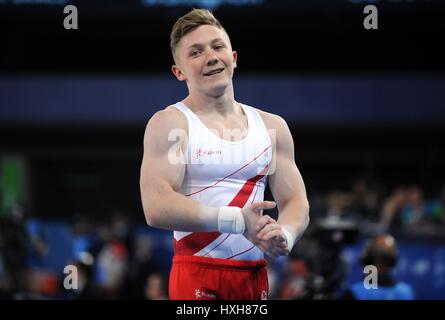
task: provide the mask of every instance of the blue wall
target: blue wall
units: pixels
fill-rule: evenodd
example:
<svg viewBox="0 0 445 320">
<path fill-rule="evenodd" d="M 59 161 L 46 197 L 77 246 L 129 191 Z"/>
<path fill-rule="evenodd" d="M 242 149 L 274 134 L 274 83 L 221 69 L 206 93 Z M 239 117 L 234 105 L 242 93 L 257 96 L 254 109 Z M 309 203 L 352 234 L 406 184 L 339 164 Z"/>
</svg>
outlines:
<svg viewBox="0 0 445 320">
<path fill-rule="evenodd" d="M 386 75 L 257 75 L 236 74 L 234 80 L 236 97 L 238 101 L 281 115 L 286 119 L 307 123 L 368 123 L 372 124 L 389 123 L 415 124 L 420 123 L 445 123 L 445 75 L 412 74 Z M 44 75 L 0 76 L 0 123 L 34 122 L 64 123 L 68 122 L 87 123 L 145 123 L 154 112 L 172 103 L 182 99 L 187 93 L 186 86 L 167 74 L 144 76 L 70 76 Z"/>
</svg>

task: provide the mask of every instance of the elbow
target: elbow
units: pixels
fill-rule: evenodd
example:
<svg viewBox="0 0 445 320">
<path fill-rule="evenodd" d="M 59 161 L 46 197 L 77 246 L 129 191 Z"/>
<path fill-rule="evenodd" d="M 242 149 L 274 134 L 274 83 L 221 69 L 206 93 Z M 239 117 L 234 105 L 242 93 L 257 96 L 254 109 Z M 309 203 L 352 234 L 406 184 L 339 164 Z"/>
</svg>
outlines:
<svg viewBox="0 0 445 320">
<path fill-rule="evenodd" d="M 151 227 L 155 227 L 155 215 L 154 215 L 152 210 L 144 210 L 144 214 L 147 225 Z"/>
<path fill-rule="evenodd" d="M 149 226 L 155 228 L 159 228 L 159 215 L 157 211 L 153 208 L 149 208 L 151 209 L 144 209 L 144 214 L 146 222 Z"/>
<path fill-rule="evenodd" d="M 306 230 L 309 225 L 310 221 L 310 217 L 309 212 L 306 214 L 305 221 L 305 228 Z"/>
<path fill-rule="evenodd" d="M 161 229 L 162 227 L 161 219 L 159 214 L 152 210 L 148 210 L 150 211 L 145 211 L 145 220 L 150 227 L 155 228 Z"/>
<path fill-rule="evenodd" d="M 147 225 L 154 228 L 158 228 L 160 221 L 160 206 L 158 205 L 159 201 L 158 198 L 156 202 L 156 197 L 152 189 L 147 187 L 148 185 L 147 183 L 143 183 L 141 179 L 141 202 L 144 215 Z"/>
</svg>

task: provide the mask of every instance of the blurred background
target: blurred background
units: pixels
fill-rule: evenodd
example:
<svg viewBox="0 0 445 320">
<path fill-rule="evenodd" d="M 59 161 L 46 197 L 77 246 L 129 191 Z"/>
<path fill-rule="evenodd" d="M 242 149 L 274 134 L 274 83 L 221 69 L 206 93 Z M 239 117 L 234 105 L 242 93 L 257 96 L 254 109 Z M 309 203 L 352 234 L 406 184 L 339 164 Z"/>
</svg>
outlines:
<svg viewBox="0 0 445 320">
<path fill-rule="evenodd" d="M 271 299 L 356 299 L 385 298 L 445 299 L 445 93 L 444 2 L 432 0 L 320 0 L 302 1 L 235 0 L 167 1 L 145 0 L 101 0 L 79 1 L 57 0 L 0 0 L 0 299 L 165 299 L 173 247 L 172 233 L 153 229 L 146 225 L 140 200 L 139 174 L 145 125 L 154 112 L 182 99 L 187 93 L 185 85 L 176 81 L 170 72 L 172 61 L 169 45 L 169 33 L 176 19 L 194 7 L 209 7 L 226 28 L 239 58 L 234 80 L 236 100 L 280 115 L 286 119 L 294 136 L 296 162 L 304 178 L 311 206 L 311 225 L 289 257 L 269 260 Z M 366 296 L 357 286 L 364 276 L 363 265 L 371 262 L 385 271 L 379 279 L 380 296 Z M 79 290 L 64 290 L 64 267 L 70 264 L 78 267 Z M 63 7 L 75 4 L 79 12 L 78 30 L 65 30 Z M 365 30 L 363 9 L 369 3 L 378 8 L 378 30 Z M 368 240 L 383 234 L 389 235 L 372 243 Z"/>
</svg>

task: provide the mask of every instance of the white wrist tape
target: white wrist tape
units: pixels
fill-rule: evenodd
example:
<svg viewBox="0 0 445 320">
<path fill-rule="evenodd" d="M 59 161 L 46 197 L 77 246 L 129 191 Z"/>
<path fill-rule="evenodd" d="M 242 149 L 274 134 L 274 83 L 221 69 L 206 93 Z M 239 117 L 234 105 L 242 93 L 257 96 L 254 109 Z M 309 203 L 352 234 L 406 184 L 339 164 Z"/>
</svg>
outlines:
<svg viewBox="0 0 445 320">
<path fill-rule="evenodd" d="M 245 223 L 244 218 L 242 214 L 241 208 L 237 207 L 221 207 L 218 212 L 218 230 L 223 233 L 232 233 L 241 234 L 245 232 Z"/>
<path fill-rule="evenodd" d="M 287 241 L 288 250 L 291 251 L 294 245 L 295 239 L 289 231 L 284 227 L 282 227 L 283 233 L 285 234 Z"/>
</svg>

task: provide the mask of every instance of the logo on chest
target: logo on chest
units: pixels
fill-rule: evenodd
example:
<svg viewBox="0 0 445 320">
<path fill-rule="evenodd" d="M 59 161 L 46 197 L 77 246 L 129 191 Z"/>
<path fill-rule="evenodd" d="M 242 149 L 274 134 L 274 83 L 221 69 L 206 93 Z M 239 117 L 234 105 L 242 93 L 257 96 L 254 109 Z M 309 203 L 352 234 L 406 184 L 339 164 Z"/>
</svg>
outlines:
<svg viewBox="0 0 445 320">
<path fill-rule="evenodd" d="M 199 159 L 199 158 L 204 157 L 210 157 L 216 155 L 220 155 L 222 154 L 222 150 L 220 149 L 207 149 L 197 148 L 195 153 L 195 157 Z"/>
</svg>

